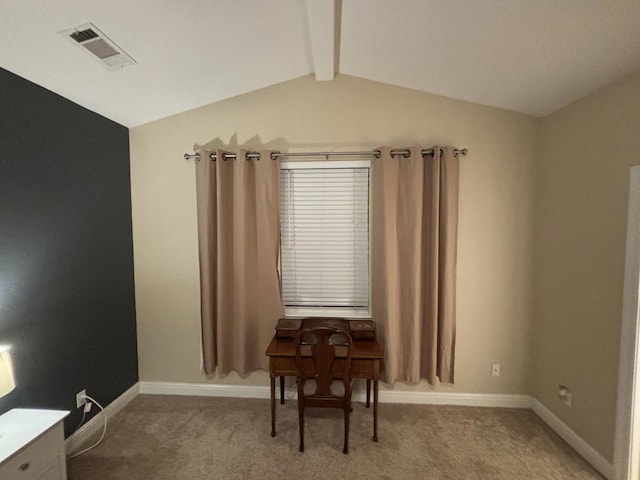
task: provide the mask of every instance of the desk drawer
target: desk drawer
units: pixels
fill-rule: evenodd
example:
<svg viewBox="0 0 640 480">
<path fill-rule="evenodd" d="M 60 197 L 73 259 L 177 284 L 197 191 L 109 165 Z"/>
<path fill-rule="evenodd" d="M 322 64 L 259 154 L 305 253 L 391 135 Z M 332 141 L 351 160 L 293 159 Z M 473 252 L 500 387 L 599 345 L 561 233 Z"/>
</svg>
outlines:
<svg viewBox="0 0 640 480">
<path fill-rule="evenodd" d="M 63 438 L 62 425 L 58 424 L 52 429 L 24 448 L 0 467 L 0 478 L 8 480 L 23 480 L 40 478 L 40 474 L 53 462 L 58 463 L 57 457 L 62 453 Z M 56 478 L 54 477 L 43 477 L 46 478 Z"/>
<path fill-rule="evenodd" d="M 351 369 L 351 373 L 352 377 L 357 378 L 365 378 L 374 379 L 374 373 L 375 369 L 374 366 L 374 362 L 370 360 L 366 360 L 352 359 Z"/>
<path fill-rule="evenodd" d="M 296 363 L 294 357 L 271 357 L 271 372 L 277 372 L 277 375 L 284 376 L 296 376 L 297 372 Z"/>
<path fill-rule="evenodd" d="M 363 378 L 376 379 L 379 373 L 376 368 L 377 360 L 352 359 L 352 368 L 351 375 L 355 378 Z M 272 372 L 279 376 L 296 376 L 297 371 L 295 359 L 291 357 L 272 357 L 273 364 L 272 367 Z M 337 373 L 342 372 L 344 362 L 336 358 L 333 371 Z M 309 360 L 309 371 L 314 371 L 309 358 L 305 360 Z"/>
</svg>

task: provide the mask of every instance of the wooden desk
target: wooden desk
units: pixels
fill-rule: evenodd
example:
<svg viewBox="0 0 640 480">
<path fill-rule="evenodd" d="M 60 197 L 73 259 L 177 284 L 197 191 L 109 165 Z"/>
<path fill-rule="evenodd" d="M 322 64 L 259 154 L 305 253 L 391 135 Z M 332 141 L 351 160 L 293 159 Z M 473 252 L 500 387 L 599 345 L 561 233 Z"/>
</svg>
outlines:
<svg viewBox="0 0 640 480">
<path fill-rule="evenodd" d="M 367 388 L 366 405 L 368 409 L 372 380 L 373 382 L 373 441 L 377 442 L 378 398 L 378 384 L 383 358 L 383 352 L 380 342 L 376 340 L 357 340 L 353 342 L 352 351 L 352 368 L 351 372 L 353 378 L 362 378 L 367 380 Z M 272 437 L 276 435 L 275 426 L 276 409 L 275 394 L 275 378 L 280 376 L 280 396 L 281 404 L 284 404 L 284 376 L 296 376 L 297 372 L 295 361 L 295 339 L 279 339 L 274 335 L 265 353 L 269 358 L 270 372 Z M 345 356 L 344 349 L 336 345 L 336 357 Z M 304 354 L 304 347 L 302 353 Z"/>
</svg>

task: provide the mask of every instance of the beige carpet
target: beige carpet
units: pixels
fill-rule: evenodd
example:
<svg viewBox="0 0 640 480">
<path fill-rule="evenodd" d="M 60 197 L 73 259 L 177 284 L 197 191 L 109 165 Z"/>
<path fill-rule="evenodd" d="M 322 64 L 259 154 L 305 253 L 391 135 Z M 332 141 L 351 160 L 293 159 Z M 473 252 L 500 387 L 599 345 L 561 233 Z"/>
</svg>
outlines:
<svg viewBox="0 0 640 480">
<path fill-rule="evenodd" d="M 304 454 L 298 452 L 298 425 L 295 399 L 277 407 L 277 437 L 270 437 L 269 400 L 141 395 L 111 420 L 106 438 L 99 447 L 68 462 L 69 480 L 248 479 L 452 479 L 523 479 L 602 479 L 597 473 L 530 410 L 387 404 L 380 404 L 379 443 L 372 442 L 372 413 L 361 404 L 355 404 L 352 418 L 349 455 L 342 454 L 342 413 L 334 410 L 311 410 L 307 416 Z"/>
</svg>

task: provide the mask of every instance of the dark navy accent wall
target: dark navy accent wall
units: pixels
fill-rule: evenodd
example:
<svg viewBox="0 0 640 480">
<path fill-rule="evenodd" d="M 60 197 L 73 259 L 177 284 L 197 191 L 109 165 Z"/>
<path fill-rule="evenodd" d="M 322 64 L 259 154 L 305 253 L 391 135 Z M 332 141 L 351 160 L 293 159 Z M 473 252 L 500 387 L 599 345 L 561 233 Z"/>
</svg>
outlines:
<svg viewBox="0 0 640 480">
<path fill-rule="evenodd" d="M 65 434 L 70 435 L 81 415 L 75 408 L 75 393 L 82 389 L 106 406 L 138 381 L 133 263 L 128 129 L 0 68 L 0 344 L 10 344 L 17 385 L 15 390 L 0 400 L 0 414 L 12 408 L 43 408 L 73 410 L 65 424 Z"/>
</svg>

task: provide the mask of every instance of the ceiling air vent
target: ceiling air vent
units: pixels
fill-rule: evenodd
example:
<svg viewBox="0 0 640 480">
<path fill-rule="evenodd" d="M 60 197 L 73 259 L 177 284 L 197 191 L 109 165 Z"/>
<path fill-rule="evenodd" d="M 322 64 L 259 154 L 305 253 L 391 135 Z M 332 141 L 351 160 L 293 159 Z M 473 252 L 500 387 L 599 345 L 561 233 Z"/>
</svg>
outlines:
<svg viewBox="0 0 640 480">
<path fill-rule="evenodd" d="M 137 63 L 137 62 L 119 47 L 93 24 L 89 23 L 83 25 L 59 32 L 75 44 L 82 47 L 86 51 L 96 58 L 109 70 L 114 70 Z"/>
</svg>

